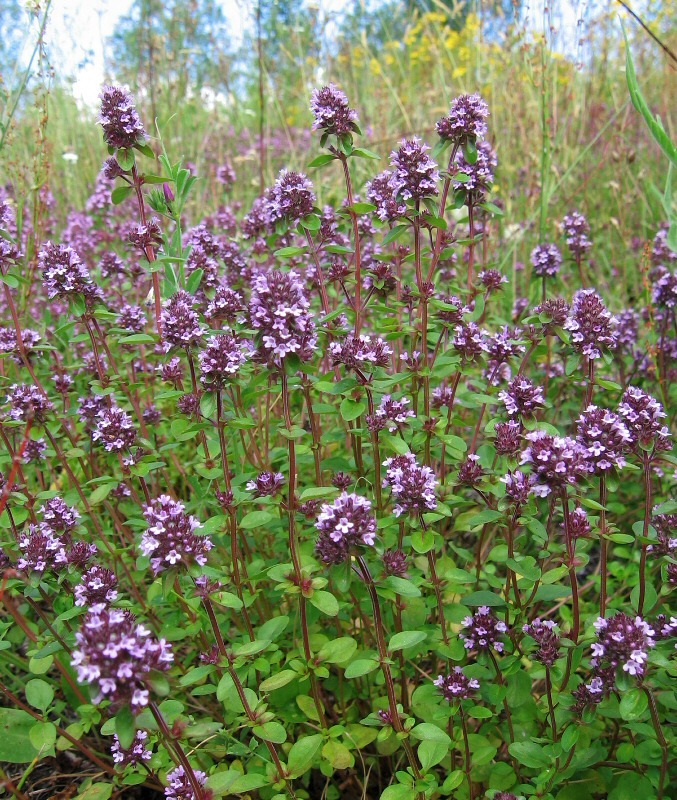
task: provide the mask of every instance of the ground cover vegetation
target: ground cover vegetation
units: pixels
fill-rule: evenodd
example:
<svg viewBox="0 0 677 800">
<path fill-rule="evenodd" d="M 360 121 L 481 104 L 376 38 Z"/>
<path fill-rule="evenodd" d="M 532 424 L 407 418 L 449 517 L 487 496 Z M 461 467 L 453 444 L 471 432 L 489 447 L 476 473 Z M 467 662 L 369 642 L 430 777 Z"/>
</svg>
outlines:
<svg viewBox="0 0 677 800">
<path fill-rule="evenodd" d="M 416 800 L 670 798 L 677 778 L 674 767 L 677 507 L 673 447 L 677 359 L 677 238 L 670 180 L 677 157 L 668 115 L 659 112 L 671 89 L 636 79 L 653 51 L 652 75 L 670 70 L 644 40 L 631 38 L 626 55 L 601 19 L 606 76 L 550 52 L 551 30 L 537 43 L 508 26 L 520 56 L 478 35 L 488 21 L 444 9 L 402 17 L 397 41 L 379 16 L 326 57 L 332 78 L 300 92 L 299 58 L 288 45 L 311 29 L 293 31 L 254 66 L 237 111 L 209 105 L 189 88 L 212 80 L 197 62 L 188 70 L 139 69 L 102 88 L 96 120 L 78 111 L 64 89 L 36 80 L 31 104 L 10 93 L 1 135 L 6 183 L 0 191 L 0 268 L 2 280 L 0 472 L 0 780 L 7 796 L 206 800 L 222 797 Z M 160 58 L 132 45 L 142 3 L 120 31 L 117 54 Z M 48 54 L 40 37 L 34 53 L 38 76 L 48 74 Z M 260 128 L 242 126 L 242 109 L 250 109 Z M 260 13 L 260 42 L 271 18 Z"/>
</svg>

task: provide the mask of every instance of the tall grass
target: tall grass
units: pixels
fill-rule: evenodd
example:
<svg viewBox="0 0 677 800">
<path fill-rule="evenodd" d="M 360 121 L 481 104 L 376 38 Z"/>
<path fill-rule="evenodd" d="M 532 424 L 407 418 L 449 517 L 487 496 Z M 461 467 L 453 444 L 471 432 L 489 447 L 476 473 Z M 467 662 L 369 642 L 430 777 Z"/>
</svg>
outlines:
<svg viewBox="0 0 677 800">
<path fill-rule="evenodd" d="M 308 96 L 316 83 L 331 80 L 342 86 L 359 112 L 371 148 L 385 157 L 401 135 L 426 130 L 432 141 L 434 125 L 452 97 L 463 91 L 481 91 L 492 107 L 491 138 L 499 156 L 498 193 L 510 224 L 496 258 L 504 270 L 527 257 L 521 245 L 523 229 L 537 227 L 540 239 L 554 236 L 556 222 L 572 207 L 580 207 L 592 220 L 597 249 L 599 279 L 618 285 L 618 277 L 631 295 L 640 290 L 637 254 L 629 248 L 632 235 L 650 238 L 662 216 L 655 190 L 663 191 L 665 167 L 629 101 L 623 69 L 623 53 L 616 7 L 613 3 L 585 26 L 587 64 L 575 64 L 580 48 L 568 41 L 569 56 L 553 50 L 555 34 L 544 14 L 541 33 L 535 24 L 506 27 L 499 41 L 487 40 L 483 17 L 471 13 L 461 30 L 454 30 L 453 13 L 442 11 L 413 15 L 401 40 L 391 39 L 377 52 L 362 35 L 325 50 L 324 64 L 304 55 L 299 34 L 292 28 L 279 34 L 285 38 L 276 67 L 281 75 L 266 74 L 266 180 L 270 183 L 280 166 L 303 169 L 311 158 L 307 150 Z M 258 192 L 257 98 L 244 98 L 234 104 L 204 102 L 197 91 L 176 114 L 159 105 L 158 124 L 171 149 L 196 165 L 197 174 L 207 178 L 228 158 L 238 173 L 238 196 L 252 199 Z M 95 111 L 78 106 L 68 89 L 56 81 L 50 91 L 46 136 L 50 169 L 43 177 L 54 193 L 67 194 L 70 207 L 83 208 L 99 167 L 103 150 L 91 134 Z M 664 120 L 668 132 L 674 134 L 675 70 L 655 43 L 634 25 L 631 45 L 645 97 Z M 41 110 L 27 107 L 12 130 L 0 170 L 0 180 L 13 182 L 20 198 L 28 196 L 37 178 L 24 168 L 34 157 Z M 218 183 L 203 181 L 188 212 L 195 216 L 211 211 L 227 198 L 218 194 Z M 321 175 L 320 196 L 330 199 L 340 188 L 328 173 Z M 63 159 L 65 152 L 78 154 L 77 163 Z"/>
</svg>

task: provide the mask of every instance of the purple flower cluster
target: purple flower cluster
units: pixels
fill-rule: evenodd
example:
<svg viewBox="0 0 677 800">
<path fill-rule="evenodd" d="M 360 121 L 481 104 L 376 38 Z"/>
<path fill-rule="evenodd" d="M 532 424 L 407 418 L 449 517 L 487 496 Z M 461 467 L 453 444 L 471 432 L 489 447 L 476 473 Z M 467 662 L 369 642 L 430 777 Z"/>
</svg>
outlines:
<svg viewBox="0 0 677 800">
<path fill-rule="evenodd" d="M 383 480 L 383 488 L 390 488 L 394 499 L 396 503 L 393 509 L 393 514 L 397 517 L 412 511 L 420 515 L 426 512 L 434 511 L 437 506 L 435 491 L 438 482 L 431 467 L 419 465 L 412 453 L 387 458 L 383 465 L 387 468 L 386 476 Z"/>
<path fill-rule="evenodd" d="M 356 131 L 357 112 L 349 106 L 347 96 L 332 83 L 312 92 L 310 109 L 314 116 L 312 130 L 320 130 L 327 134 L 339 136 Z"/>
<path fill-rule="evenodd" d="M 376 366 L 383 367 L 388 366 L 392 351 L 382 338 L 373 339 L 369 336 L 363 334 L 357 337 L 352 335 L 348 336 L 341 342 L 331 342 L 330 351 L 334 364 L 344 364 L 347 369 L 351 369 L 361 372 L 372 372 Z"/>
<path fill-rule="evenodd" d="M 201 374 L 201 381 L 204 387 L 213 391 L 218 391 L 222 390 L 246 362 L 250 351 L 248 342 L 243 341 L 233 334 L 224 334 L 210 337 L 206 343 L 205 349 L 200 352 L 199 359 Z"/>
<path fill-rule="evenodd" d="M 390 154 L 390 162 L 393 172 L 390 182 L 394 195 L 405 200 L 413 200 L 417 201 L 437 195 L 438 191 L 439 172 L 436 164 L 427 154 L 429 147 L 417 138 L 403 139 L 398 149 Z"/>
<path fill-rule="evenodd" d="M 655 632 L 648 623 L 638 616 L 633 619 L 622 611 L 608 619 L 598 618 L 594 625 L 599 640 L 592 645 L 593 658 L 590 663 L 595 666 L 603 662 L 614 668 L 621 666 L 623 670 L 633 676 L 643 676 L 645 671 L 648 651 L 655 646 Z"/>
<path fill-rule="evenodd" d="M 505 496 L 508 502 L 516 508 L 520 508 L 527 503 L 530 493 L 531 495 L 533 481 L 532 476 L 528 476 L 520 470 L 514 470 L 507 473 L 499 480 L 506 485 Z"/>
<path fill-rule="evenodd" d="M 617 410 L 619 414 L 623 419 L 630 435 L 629 445 L 632 449 L 638 446 L 647 448 L 653 446 L 656 451 L 669 450 L 670 446 L 668 439 L 671 435 L 670 430 L 661 422 L 667 416 L 661 403 L 652 396 L 635 387 L 629 386 L 624 393 Z"/>
<path fill-rule="evenodd" d="M 575 713 L 580 714 L 590 705 L 597 705 L 610 695 L 615 686 L 615 667 L 608 667 L 606 668 L 595 668 L 590 683 L 586 684 L 582 683 L 574 690 L 572 694 L 576 701 L 573 709 Z"/>
<path fill-rule="evenodd" d="M 168 785 L 165 789 L 165 796 L 166 800 L 198 800 L 195 795 L 192 783 L 185 771 L 183 766 L 180 765 L 167 774 Z M 200 787 L 204 787 L 207 779 L 206 773 L 195 769 L 193 771 L 196 780 Z M 207 795 L 203 793 L 203 798 L 211 797 L 211 791 Z"/>
<path fill-rule="evenodd" d="M 151 567 L 155 575 L 178 564 L 188 567 L 195 563 L 203 567 L 207 560 L 207 553 L 213 546 L 209 537 L 195 535 L 194 531 L 200 528 L 200 522 L 193 516 L 185 513 L 185 506 L 167 495 L 162 495 L 144 508 L 144 516 L 149 525 L 148 529 L 143 533 L 141 541 L 141 552 L 150 558 Z"/>
<path fill-rule="evenodd" d="M 666 271 L 654 282 L 652 289 L 652 298 L 656 307 L 660 309 L 674 309 L 677 305 L 677 273 Z"/>
<path fill-rule="evenodd" d="M 464 94 L 455 98 L 451 104 L 449 114 L 441 119 L 436 124 L 436 130 L 441 139 L 448 140 L 461 144 L 470 139 L 481 139 L 487 134 L 487 126 L 486 121 L 489 115 L 489 107 L 479 94 Z"/>
<path fill-rule="evenodd" d="M 621 469 L 625 464 L 624 452 L 631 440 L 630 432 L 618 415 L 610 411 L 591 405 L 579 416 L 577 423 L 577 439 L 587 452 L 587 457 L 592 472 L 599 474 L 610 470 L 614 467 Z"/>
<path fill-rule="evenodd" d="M 543 407 L 545 402 L 542 387 L 536 386 L 528 379 L 519 374 L 512 380 L 507 389 L 500 391 L 498 397 L 505 406 L 507 412 L 510 417 L 518 417 L 529 418 L 533 416 L 536 410 Z"/>
<path fill-rule="evenodd" d="M 167 301 L 162 311 L 162 327 L 164 339 L 171 345 L 187 349 L 197 344 L 202 336 L 204 327 L 200 324 L 197 312 L 193 308 L 194 299 L 187 291 L 179 290 Z"/>
<path fill-rule="evenodd" d="M 101 108 L 98 120 L 102 127 L 105 142 L 111 147 L 116 149 L 133 147 L 136 143 L 142 143 L 146 140 L 147 135 L 136 110 L 131 94 L 120 86 L 105 86 L 100 94 Z"/>
<path fill-rule="evenodd" d="M 415 416 L 413 410 L 406 408 L 409 403 L 409 399 L 404 397 L 400 400 L 395 400 L 389 395 L 384 395 L 381 399 L 379 406 L 373 415 L 367 415 L 366 420 L 369 430 L 376 431 L 387 427 L 391 433 L 407 423 L 408 419 Z"/>
<path fill-rule="evenodd" d="M 117 578 L 112 571 L 99 565 L 95 564 L 82 575 L 80 582 L 74 588 L 75 605 L 80 607 L 114 603 L 118 596 L 117 585 Z"/>
<path fill-rule="evenodd" d="M 652 526 L 656 529 L 657 538 L 656 543 L 648 546 L 647 550 L 657 556 L 666 556 L 675 557 L 677 549 L 677 514 L 655 514 L 652 518 Z"/>
<path fill-rule="evenodd" d="M 216 287 L 213 298 L 209 302 L 205 311 L 205 316 L 211 320 L 217 321 L 224 320 L 232 324 L 245 309 L 245 305 L 244 300 L 241 294 L 227 285 L 220 285 Z"/>
<path fill-rule="evenodd" d="M 9 389 L 6 399 L 10 406 L 9 415 L 12 420 L 27 422 L 31 421 L 35 424 L 42 424 L 46 421 L 47 415 L 53 408 L 51 401 L 34 385 L 22 384 L 13 384 Z"/>
<path fill-rule="evenodd" d="M 468 162 L 462 149 L 456 153 L 454 163 L 455 171 L 465 176 L 466 180 L 453 179 L 452 184 L 455 190 L 463 189 L 476 200 L 480 199 L 483 195 L 487 193 L 494 181 L 494 172 L 498 163 L 495 152 L 489 143 L 482 141 L 477 144 L 477 159 L 473 165 Z"/>
<path fill-rule="evenodd" d="M 537 496 L 544 497 L 555 491 L 563 489 L 569 484 L 573 484 L 590 471 L 586 449 L 572 438 L 554 436 L 542 430 L 536 430 L 526 434 L 526 439 L 530 444 L 522 451 L 520 464 L 531 464 L 532 472 L 537 479 L 532 488 L 532 492 Z"/>
<path fill-rule="evenodd" d="M 295 353 L 302 360 L 310 360 L 316 344 L 315 327 L 310 309 L 310 304 L 303 285 L 296 271 L 283 272 L 276 269 L 253 277 L 249 311 L 250 323 L 259 333 L 259 356 L 265 361 L 279 364 L 289 353 Z"/>
<path fill-rule="evenodd" d="M 79 294 L 84 296 L 86 302 L 90 306 L 103 300 L 102 290 L 93 283 L 89 272 L 74 249 L 64 244 L 56 245 L 50 241 L 43 245 L 38 255 L 38 263 L 42 271 L 44 286 L 50 299 L 57 297 L 66 298 Z"/>
<path fill-rule="evenodd" d="M 79 682 L 95 686 L 94 704 L 108 699 L 114 707 L 118 708 L 129 702 L 136 711 L 145 707 L 149 700 L 149 692 L 145 685 L 146 677 L 151 670 L 167 670 L 174 659 L 171 647 L 164 639 L 156 640 L 143 625 L 137 623 L 134 615 L 127 611 L 109 608 L 104 604 L 97 604 L 89 609 L 76 636 L 76 648 L 73 652 L 71 663 L 76 669 Z"/>
<path fill-rule="evenodd" d="M 246 488 L 249 491 L 254 492 L 256 497 L 273 496 L 283 489 L 285 482 L 284 475 L 280 472 L 263 471 L 253 480 L 247 481 Z"/>
<path fill-rule="evenodd" d="M 536 246 L 532 251 L 530 258 L 534 274 L 540 277 L 552 277 L 556 276 L 560 269 L 562 262 L 562 256 L 556 245 L 551 243 L 545 243 Z"/>
<path fill-rule="evenodd" d="M 114 739 L 111 749 L 111 753 L 114 763 L 121 767 L 132 766 L 149 760 L 152 756 L 152 751 L 147 748 L 148 733 L 144 730 L 137 730 L 131 744 L 128 748 L 122 748 L 119 741 L 117 734 L 114 734 Z"/>
<path fill-rule="evenodd" d="M 495 426 L 495 435 L 494 446 L 498 455 L 504 455 L 513 456 L 520 450 L 521 430 L 520 423 L 514 420 L 510 420 L 507 422 L 498 422 Z"/>
<path fill-rule="evenodd" d="M 487 348 L 486 338 L 484 333 L 475 322 L 466 322 L 455 327 L 455 335 L 452 342 L 453 348 L 460 354 L 465 364 L 475 361 L 482 353 L 486 352 Z"/>
<path fill-rule="evenodd" d="M 609 312 L 601 298 L 594 289 L 580 289 L 574 295 L 570 315 L 565 322 L 563 327 L 571 333 L 571 343 L 574 349 L 591 359 L 600 359 L 604 348 L 615 348 L 617 339 L 617 319 Z"/>
<path fill-rule="evenodd" d="M 371 510 L 371 502 L 357 494 L 343 492 L 332 504 L 323 504 L 314 527 L 319 531 L 316 545 L 316 552 L 321 561 L 326 564 L 341 564 L 348 558 L 352 549 L 360 545 L 374 546 L 377 527 L 376 520 Z"/>
<path fill-rule="evenodd" d="M 56 561 L 64 547 L 61 537 L 47 525 L 31 525 L 19 537 L 18 545 L 22 555 L 17 562 L 17 569 L 29 573 L 42 573 L 56 565 Z"/>
<path fill-rule="evenodd" d="M 104 408 L 96 414 L 96 425 L 92 435 L 93 441 L 102 442 L 107 452 L 120 452 L 131 447 L 136 439 L 137 433 L 130 415 L 115 404 L 108 408 Z"/>
<path fill-rule="evenodd" d="M 389 170 L 384 170 L 367 183 L 365 191 L 367 201 L 376 206 L 376 214 L 380 220 L 384 222 L 393 221 L 405 215 L 407 211 L 406 203 L 399 199 L 393 182 L 393 172 Z"/>
<path fill-rule="evenodd" d="M 579 212 L 574 210 L 564 217 L 562 222 L 562 226 L 570 252 L 576 258 L 580 258 L 592 247 L 592 243 L 589 238 L 590 228 L 588 223 L 584 216 Z"/>
<path fill-rule="evenodd" d="M 468 678 L 463 672 L 462 668 L 457 666 L 447 675 L 439 675 L 437 679 L 433 682 L 438 689 L 441 695 L 449 702 L 455 702 L 461 700 L 470 699 L 480 687 L 479 681 L 475 678 Z"/>
<path fill-rule="evenodd" d="M 282 170 L 279 174 L 274 186 L 266 192 L 266 209 L 270 222 L 274 223 L 279 220 L 287 220 L 291 222 L 296 222 L 300 219 L 312 213 L 316 198 L 311 181 L 303 174 L 286 170 Z"/>
<path fill-rule="evenodd" d="M 460 464 L 456 484 L 472 487 L 477 486 L 485 475 L 484 471 L 480 463 L 480 457 L 476 454 L 472 453 Z"/>
<path fill-rule="evenodd" d="M 480 606 L 472 616 L 465 617 L 462 621 L 463 632 L 459 634 L 464 641 L 464 645 L 467 650 L 487 651 L 492 648 L 499 653 L 503 653 L 504 645 L 500 637 L 507 633 L 508 629 L 505 623 L 497 619 L 489 606 Z"/>
<path fill-rule="evenodd" d="M 550 620 L 543 620 L 536 618 L 532 623 L 523 625 L 523 632 L 533 638 L 538 646 L 538 649 L 534 656 L 535 660 L 548 667 L 552 667 L 559 656 L 561 644 L 557 629 L 557 624 Z"/>
</svg>

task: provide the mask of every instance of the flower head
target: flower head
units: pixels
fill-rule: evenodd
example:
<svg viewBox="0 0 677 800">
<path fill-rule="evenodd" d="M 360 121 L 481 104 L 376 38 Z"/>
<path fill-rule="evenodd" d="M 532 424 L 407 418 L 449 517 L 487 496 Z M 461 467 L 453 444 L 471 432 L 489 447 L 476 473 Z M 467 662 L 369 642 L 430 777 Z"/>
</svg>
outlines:
<svg viewBox="0 0 677 800">
<path fill-rule="evenodd" d="M 385 222 L 395 220 L 405 215 L 407 211 L 406 203 L 398 199 L 392 170 L 384 170 L 367 183 L 365 192 L 367 201 L 376 206 L 376 214 L 380 220 Z"/>
<path fill-rule="evenodd" d="M 75 507 L 70 507 L 59 497 L 55 497 L 48 500 L 40 507 L 39 511 L 44 521 L 53 530 L 61 534 L 70 534 L 77 525 L 80 515 Z"/>
<path fill-rule="evenodd" d="M 638 446 L 645 447 L 654 447 L 657 451 L 670 449 L 668 438 L 671 434 L 668 428 L 661 422 L 667 416 L 661 403 L 652 396 L 635 387 L 631 386 L 625 390 L 618 407 L 618 413 L 623 419 L 630 435 L 629 447 L 634 449 Z"/>
<path fill-rule="evenodd" d="M 83 574 L 79 583 L 74 586 L 75 605 L 80 607 L 114 603 L 118 596 L 117 587 L 118 583 L 116 575 L 112 571 L 95 563 Z"/>
<path fill-rule="evenodd" d="M 542 387 L 537 386 L 521 375 L 517 375 L 511 382 L 506 390 L 502 390 L 498 396 L 505 406 L 507 412 L 510 417 L 516 417 L 529 418 L 533 416 L 536 410 L 543 407 L 545 402 Z"/>
<path fill-rule="evenodd" d="M 332 83 L 312 92 L 310 109 L 314 116 L 312 129 L 339 136 L 356 131 L 357 113 L 348 104 L 348 97 Z"/>
<path fill-rule="evenodd" d="M 103 300 L 102 292 L 92 281 L 89 271 L 84 265 L 76 251 L 67 245 L 56 245 L 51 242 L 45 242 L 38 255 L 38 263 L 41 269 L 45 288 L 50 299 L 57 297 L 68 298 L 78 294 L 83 295 L 87 304 L 92 305 Z"/>
<path fill-rule="evenodd" d="M 200 352 L 199 359 L 201 374 L 201 381 L 204 387 L 210 390 L 219 391 L 230 382 L 247 360 L 248 344 L 232 334 L 224 334 L 210 337 L 207 341 L 205 349 Z"/>
<path fill-rule="evenodd" d="M 520 470 L 514 470 L 505 474 L 500 480 L 506 487 L 505 496 L 509 503 L 517 509 L 526 504 L 531 493 L 532 481 L 530 477 Z"/>
<path fill-rule="evenodd" d="M 167 495 L 162 495 L 144 508 L 144 515 L 149 525 L 148 529 L 143 533 L 141 541 L 141 552 L 150 558 L 151 567 L 155 575 L 178 564 L 187 567 L 194 563 L 202 566 L 206 565 L 208 551 L 214 546 L 208 536 L 195 536 L 194 531 L 200 528 L 200 522 L 193 516 L 185 513 L 185 506 Z"/>
<path fill-rule="evenodd" d="M 439 675 L 434 684 L 447 702 L 455 702 L 461 700 L 470 699 L 480 687 L 479 681 L 474 678 L 468 678 L 460 667 L 455 667 L 447 676 Z"/>
<path fill-rule="evenodd" d="M 186 774 L 183 766 L 180 765 L 167 774 L 168 785 L 165 789 L 165 796 L 166 800 L 199 800 L 195 795 L 192 783 Z M 194 769 L 193 772 L 198 784 L 203 788 L 207 779 L 206 774 L 199 770 Z M 206 789 L 202 796 L 207 800 L 212 797 L 212 792 Z"/>
<path fill-rule="evenodd" d="M 542 620 L 535 618 L 532 623 L 523 625 L 523 632 L 532 637 L 538 646 L 538 650 L 533 657 L 545 666 L 552 667 L 559 656 L 559 652 L 561 645 L 556 623 L 550 620 Z"/>
<path fill-rule="evenodd" d="M 109 408 L 104 407 L 96 416 L 96 426 L 92 435 L 92 440 L 101 442 L 108 452 L 119 452 L 130 448 L 136 439 L 137 433 L 131 417 L 120 407 L 114 405 Z"/>
<path fill-rule="evenodd" d="M 255 493 L 255 497 L 273 496 L 283 489 L 285 482 L 284 475 L 280 472 L 274 472 L 264 471 L 257 475 L 256 479 L 248 481 L 246 485 L 246 489 Z"/>
<path fill-rule="evenodd" d="M 296 353 L 304 362 L 311 359 L 316 343 L 315 325 L 310 310 L 310 304 L 304 287 L 296 271 L 283 272 L 278 269 L 254 276 L 249 308 L 249 315 L 252 326 L 258 331 L 259 337 L 258 349 L 259 357 L 265 361 L 279 364 L 289 353 Z"/>
<path fill-rule="evenodd" d="M 338 564 L 344 562 L 350 554 L 351 549 L 361 545 L 374 546 L 377 527 L 375 518 L 371 510 L 371 502 L 357 494 L 344 492 L 331 504 L 323 504 L 315 525 L 319 533 L 316 545 L 316 554 L 325 564 Z"/>
<path fill-rule="evenodd" d="M 562 262 L 562 256 L 556 245 L 551 243 L 545 243 L 536 246 L 532 251 L 530 258 L 534 274 L 540 277 L 554 277 L 559 272 Z"/>
<path fill-rule="evenodd" d="M 495 152 L 489 143 L 481 140 L 477 145 L 477 157 L 474 164 L 469 163 L 462 149 L 457 151 L 454 162 L 455 172 L 464 175 L 468 179 L 464 180 L 454 179 L 452 182 L 454 189 L 464 189 L 468 195 L 472 195 L 478 199 L 487 193 L 494 181 L 494 171 L 498 164 Z"/>
<path fill-rule="evenodd" d="M 144 683 L 150 670 L 167 670 L 174 659 L 171 647 L 164 639 L 156 640 L 148 629 L 136 622 L 135 616 L 128 611 L 110 608 L 103 604 L 97 604 L 89 609 L 76 636 L 76 648 L 73 652 L 71 663 L 76 669 L 79 682 L 90 684 L 95 689 L 94 704 L 108 699 L 116 709 L 129 702 L 136 711 L 148 705 L 149 692 Z"/>
<path fill-rule="evenodd" d="M 430 511 L 434 511 L 437 506 L 435 491 L 438 482 L 431 467 L 419 465 L 411 452 L 406 454 L 389 458 L 383 464 L 387 468 L 386 476 L 383 480 L 383 488 L 390 488 L 395 502 L 393 512 L 396 517 L 411 511 L 421 514 Z"/>
<path fill-rule="evenodd" d="M 631 440 L 631 434 L 626 426 L 619 416 L 610 411 L 591 405 L 582 413 L 577 422 L 577 439 L 587 451 L 587 457 L 593 472 L 600 474 L 614 468 L 622 468 L 626 462 L 623 454 Z"/>
<path fill-rule="evenodd" d="M 341 342 L 331 342 L 330 351 L 334 364 L 344 364 L 347 369 L 352 369 L 361 372 L 373 372 L 376 366 L 383 367 L 388 365 L 392 353 L 391 349 L 382 338 L 373 339 L 371 336 L 363 334 L 357 337 L 350 335 Z"/>
<path fill-rule="evenodd" d="M 585 448 L 576 441 L 568 437 L 560 437 L 549 434 L 542 430 L 528 432 L 525 437 L 529 444 L 522 453 L 520 464 L 531 464 L 532 473 L 537 477 L 531 492 L 539 496 L 545 497 L 553 491 L 560 490 L 579 481 L 590 469 Z"/>
<path fill-rule="evenodd" d="M 171 345 L 188 349 L 197 344 L 203 333 L 203 327 L 200 323 L 198 316 L 193 307 L 194 299 L 186 290 L 179 290 L 167 301 L 162 311 L 162 329 L 165 340 Z"/>
<path fill-rule="evenodd" d="M 136 110 L 131 94 L 120 86 L 113 85 L 104 87 L 100 95 L 101 107 L 98 123 L 102 125 L 105 143 L 116 149 L 133 147 L 136 143 L 142 143 L 147 139 L 147 135 Z"/>
<path fill-rule="evenodd" d="M 270 220 L 273 224 L 278 220 L 286 219 L 291 222 L 295 222 L 311 213 L 316 199 L 311 181 L 303 174 L 286 170 L 282 170 L 279 174 L 274 186 L 266 192 L 266 207 Z"/>
<path fill-rule="evenodd" d="M 602 348 L 615 348 L 617 337 L 617 319 L 609 312 L 601 298 L 593 289 L 580 289 L 575 293 L 569 317 L 565 322 L 563 327 L 571 333 L 571 343 L 574 349 L 591 359 L 598 359 L 602 357 Z"/>
<path fill-rule="evenodd" d="M 464 645 L 467 650 L 487 651 L 492 648 L 499 653 L 503 653 L 504 645 L 500 637 L 508 631 L 506 624 L 496 618 L 490 607 L 481 605 L 472 616 L 465 617 L 462 621 L 463 630 L 459 635 L 464 641 Z"/>
<path fill-rule="evenodd" d="M 590 228 L 588 223 L 584 216 L 579 212 L 575 210 L 565 216 L 562 222 L 562 226 L 570 252 L 576 259 L 582 256 L 592 247 L 592 243 L 589 238 Z"/>
<path fill-rule="evenodd" d="M 10 404 L 9 415 L 13 420 L 26 422 L 31 421 L 36 424 L 43 424 L 46 420 L 49 411 L 53 409 L 52 403 L 36 386 L 27 384 L 13 384 L 9 389 L 6 400 Z"/>
<path fill-rule="evenodd" d="M 393 172 L 391 181 L 394 194 L 401 197 L 405 200 L 419 200 L 438 195 L 437 183 L 439 179 L 439 173 L 437 165 L 427 154 L 429 147 L 421 142 L 417 137 L 409 140 L 403 138 L 398 149 L 390 154 L 390 161 Z"/>
<path fill-rule="evenodd" d="M 406 408 L 409 403 L 409 399 L 405 397 L 400 400 L 395 400 L 389 395 L 384 395 L 381 399 L 379 406 L 373 415 L 367 415 L 366 421 L 370 430 L 379 430 L 386 426 L 391 433 L 407 424 L 408 419 L 415 416 L 413 410 Z"/>
<path fill-rule="evenodd" d="M 462 143 L 470 139 L 481 139 L 486 135 L 487 129 L 486 121 L 489 115 L 489 107 L 479 94 L 464 94 L 457 97 L 452 101 L 449 114 L 441 119 L 436 124 L 436 131 L 442 139 Z"/>
<path fill-rule="evenodd" d="M 632 618 L 621 611 L 607 620 L 599 617 L 595 623 L 598 641 L 592 645 L 593 658 L 590 663 L 594 666 L 602 663 L 615 668 L 622 666 L 622 670 L 633 676 L 644 676 L 648 654 L 648 650 L 655 646 L 655 631 L 639 616 Z"/>
<path fill-rule="evenodd" d="M 521 431 L 520 423 L 515 420 L 510 420 L 507 422 L 498 422 L 495 426 L 495 435 L 494 446 L 498 455 L 506 455 L 513 456 L 518 452 L 520 447 Z"/>
<path fill-rule="evenodd" d="M 147 748 L 148 733 L 144 730 L 137 730 L 131 744 L 128 748 L 122 748 L 119 741 L 117 734 L 114 734 L 114 740 L 111 748 L 111 752 L 114 763 L 121 767 L 132 766 L 149 760 L 152 756 L 152 751 Z"/>
</svg>

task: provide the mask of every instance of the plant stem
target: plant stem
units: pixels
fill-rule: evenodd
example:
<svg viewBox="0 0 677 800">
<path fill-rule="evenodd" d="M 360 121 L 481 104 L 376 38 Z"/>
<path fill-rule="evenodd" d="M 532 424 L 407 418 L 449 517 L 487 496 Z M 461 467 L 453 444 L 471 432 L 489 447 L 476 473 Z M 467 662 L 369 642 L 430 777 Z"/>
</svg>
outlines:
<svg viewBox="0 0 677 800">
<path fill-rule="evenodd" d="M 643 466 L 644 496 L 645 496 L 644 509 L 643 538 L 648 539 L 649 529 L 651 518 L 652 488 L 650 470 L 650 459 L 648 454 L 642 450 Z M 642 616 L 646 593 L 646 577 L 647 543 L 643 542 L 641 546 L 641 551 L 639 573 L 639 583 L 638 614 Z"/>
<path fill-rule="evenodd" d="M 150 710 L 159 727 L 168 748 L 173 751 L 179 764 L 183 767 L 184 772 L 190 783 L 194 794 L 195 800 L 206 800 L 206 796 L 202 786 L 199 782 L 191 765 L 177 738 L 172 735 L 164 719 L 160 710 L 154 701 L 151 701 L 149 705 Z"/>
</svg>

